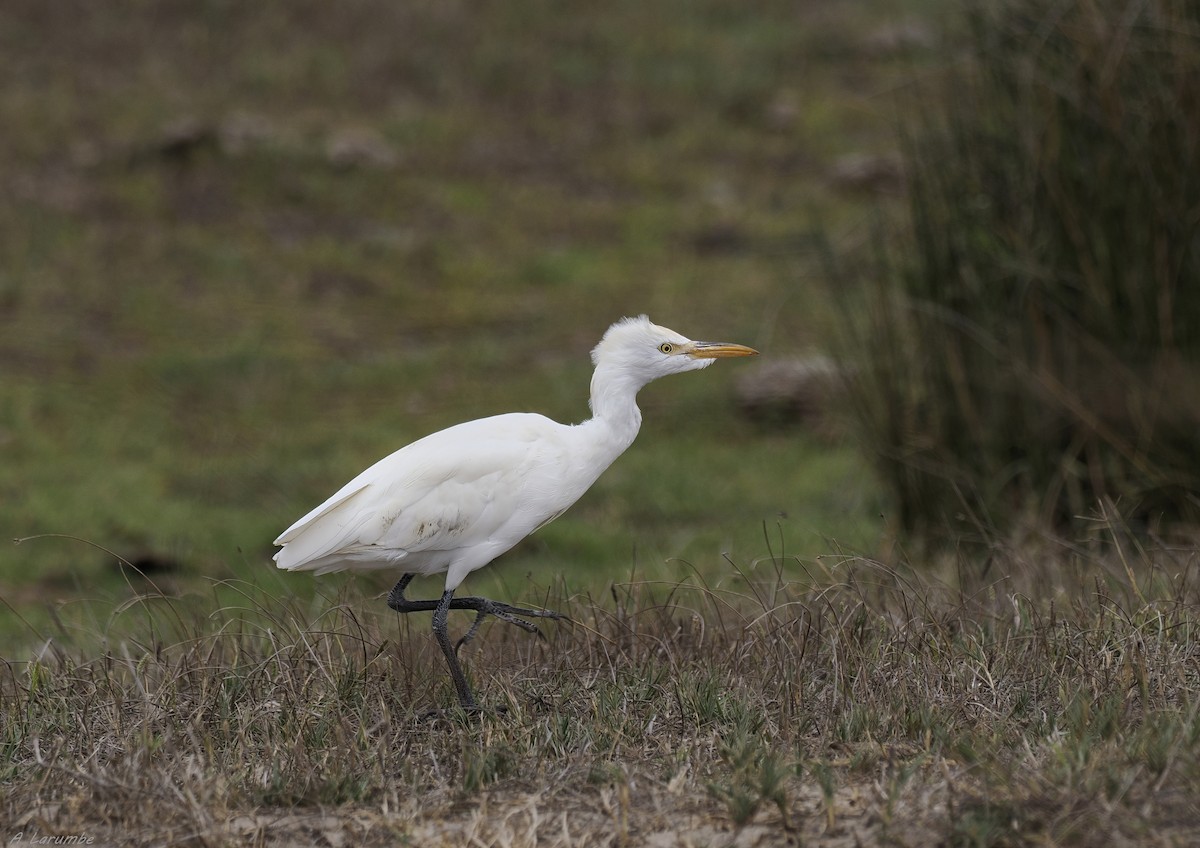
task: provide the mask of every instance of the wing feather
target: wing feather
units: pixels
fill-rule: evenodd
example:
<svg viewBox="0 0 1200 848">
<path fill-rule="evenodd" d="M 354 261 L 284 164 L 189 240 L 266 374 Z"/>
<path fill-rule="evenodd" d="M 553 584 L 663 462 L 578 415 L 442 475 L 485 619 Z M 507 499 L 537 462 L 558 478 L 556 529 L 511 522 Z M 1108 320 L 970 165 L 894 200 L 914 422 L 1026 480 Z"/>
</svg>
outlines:
<svg viewBox="0 0 1200 848">
<path fill-rule="evenodd" d="M 278 567 L 289 570 L 314 570 L 320 573 L 351 567 L 384 567 L 395 564 L 422 574 L 445 570 L 455 550 L 497 541 L 493 538 L 520 508 L 522 489 L 529 475 L 555 448 L 554 430 L 563 427 L 539 415 L 511 414 L 462 424 L 421 439 L 377 462 L 289 528 L 275 542 L 284 547 L 274 555 Z"/>
</svg>

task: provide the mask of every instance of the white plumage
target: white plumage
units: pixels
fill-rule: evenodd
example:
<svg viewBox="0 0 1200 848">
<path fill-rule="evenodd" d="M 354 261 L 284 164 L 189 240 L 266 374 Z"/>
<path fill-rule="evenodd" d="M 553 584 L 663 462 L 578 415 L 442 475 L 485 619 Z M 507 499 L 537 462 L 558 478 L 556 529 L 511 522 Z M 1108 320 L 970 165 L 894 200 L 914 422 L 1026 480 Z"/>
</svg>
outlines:
<svg viewBox="0 0 1200 848">
<path fill-rule="evenodd" d="M 275 543 L 284 546 L 275 557 L 279 568 L 323 572 L 397 567 L 419 575 L 451 570 L 446 588 L 456 588 L 466 574 L 493 559 L 563 509 L 568 492 L 556 477 L 565 468 L 576 468 L 586 461 L 575 428 L 565 427 L 539 415 L 514 413 L 464 423 L 422 438 L 377 462 L 282 534 Z M 574 473 L 571 504 L 595 478 L 583 481 Z"/>
<path fill-rule="evenodd" d="M 577 425 L 563 425 L 535 413 L 510 413 L 459 424 L 420 439 L 375 463 L 282 533 L 274 544 L 283 546 L 273 557 L 279 568 L 317 572 L 394 568 L 405 574 L 389 597 L 389 605 L 400 612 L 433 609 L 435 633 L 443 648 L 463 707 L 477 709 L 444 631 L 448 609 L 473 609 L 479 615 L 464 640 L 471 637 L 484 615 L 492 614 L 530 629 L 537 629 L 514 616 L 558 617 L 547 610 L 524 610 L 479 598 L 453 598 L 453 593 L 468 573 L 481 568 L 569 508 L 634 440 L 642 421 L 635 396 L 645 384 L 658 377 L 706 367 L 719 357 L 753 355 L 754 350 L 737 344 L 695 342 L 642 316 L 623 319 L 610 327 L 592 353 L 595 369 L 591 385 L 592 418 Z M 402 595 L 412 575 L 447 573 L 442 601 L 410 601 Z"/>
</svg>

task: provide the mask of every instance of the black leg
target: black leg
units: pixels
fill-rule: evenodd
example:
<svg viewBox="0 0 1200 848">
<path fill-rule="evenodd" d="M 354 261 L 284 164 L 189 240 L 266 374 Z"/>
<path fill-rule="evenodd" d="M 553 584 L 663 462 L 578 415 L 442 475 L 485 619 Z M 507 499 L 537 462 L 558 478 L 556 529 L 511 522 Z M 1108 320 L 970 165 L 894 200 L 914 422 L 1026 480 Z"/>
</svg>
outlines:
<svg viewBox="0 0 1200 848">
<path fill-rule="evenodd" d="M 552 610 L 523 608 L 479 597 L 452 598 L 448 610 L 473 610 L 479 614 L 466 634 L 456 643 L 460 646 L 474 637 L 484 617 L 491 615 L 533 633 L 539 632 L 536 626 L 521 618 L 544 618 L 560 620 L 566 617 Z M 436 610 L 442 601 L 432 600 L 410 600 L 403 595 L 414 574 L 404 574 L 390 592 L 387 601 L 389 607 L 397 612 L 404 613 Z"/>
<path fill-rule="evenodd" d="M 404 574 L 388 594 L 387 603 L 390 608 L 401 613 L 433 610 L 433 630 L 446 658 L 461 704 L 465 710 L 478 711 L 478 706 L 470 691 L 464 674 L 456 656 L 457 649 L 475 636 L 484 618 L 491 615 L 533 633 L 541 633 L 535 625 L 521 617 L 562 619 L 566 617 L 556 612 L 543 609 L 527 609 L 477 597 L 453 598 L 453 590 L 446 591 L 440 600 L 409 600 L 403 594 L 415 575 Z M 447 629 L 448 612 L 453 609 L 476 610 L 476 618 L 464 636 L 451 646 Z"/>
<path fill-rule="evenodd" d="M 403 613 L 418 610 L 410 609 L 406 606 L 411 603 L 404 597 L 404 593 L 408 585 L 416 575 L 411 573 L 403 575 L 391 590 L 387 599 L 387 603 L 389 607 L 399 612 Z"/>
<path fill-rule="evenodd" d="M 453 590 L 446 590 L 433 613 L 433 631 L 446 659 L 462 708 L 469 712 L 479 712 L 479 707 L 471 692 L 461 667 L 457 659 L 455 647 L 451 645 L 447 629 L 447 618 L 453 597 Z"/>
</svg>

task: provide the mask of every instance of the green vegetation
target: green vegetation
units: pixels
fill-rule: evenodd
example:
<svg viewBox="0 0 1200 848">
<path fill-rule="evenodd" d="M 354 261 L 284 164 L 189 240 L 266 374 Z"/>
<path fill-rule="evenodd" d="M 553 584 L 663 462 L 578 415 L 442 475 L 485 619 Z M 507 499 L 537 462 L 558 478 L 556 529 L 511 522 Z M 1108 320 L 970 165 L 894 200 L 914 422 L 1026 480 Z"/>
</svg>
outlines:
<svg viewBox="0 0 1200 848">
<path fill-rule="evenodd" d="M 585 419 L 591 348 L 613 319 L 641 312 L 691 335 L 757 344 L 779 357 L 818 345 L 829 322 L 805 240 L 815 203 L 839 219 L 858 207 L 824 180 L 836 138 L 872 138 L 887 126 L 869 95 L 888 86 L 900 57 L 869 52 L 857 13 L 814 12 L 798 25 L 783 1 L 735 15 L 719 3 L 607 4 L 590 9 L 527 1 L 479 11 L 428 4 L 227 3 L 61 7 L 30 1 L 5 4 L 0 35 L 5 78 L 0 145 L 0 311 L 0 487 L 5 538 L 67 532 L 161 571 L 154 578 L 179 588 L 270 569 L 271 539 L 365 465 L 426 433 L 469 418 L 527 408 L 565 421 Z M 748 425 L 732 408 L 731 384 L 745 369 L 724 367 L 647 389 L 641 440 L 582 503 L 497 569 L 506 586 L 565 572 L 583 590 L 636 567 L 668 578 L 688 569 L 667 559 L 720 565 L 723 552 L 750 558 L 761 552 L 762 526 L 786 522 L 792 545 L 816 554 L 835 542 L 862 551 L 876 543 L 880 510 L 867 468 L 849 448 Z M 87 546 L 43 540 L 0 549 L 0 592 L 29 616 L 48 601 L 128 595 L 113 558 Z M 289 590 L 308 593 L 311 579 L 298 576 Z M 503 591 L 481 576 L 476 591 Z"/>
<path fill-rule="evenodd" d="M 1145 533 L 1167 508 L 1185 515 L 1196 472 L 1176 429 L 1194 409 L 1183 373 L 1194 367 L 1194 174 L 1171 171 L 1196 141 L 1193 97 L 1195 22 L 1174 28 L 1069 3 L 1041 30 L 1038 54 L 1021 19 L 978 13 L 969 38 L 985 61 L 968 69 L 936 40 L 947 5 L 907 2 L 391 3 L 384 0 L 86 4 L 8 0 L 0 13 L 0 523 L 7 537 L 33 537 L 0 553 L 0 839 L 70 836 L 121 845 L 1037 845 L 1189 844 L 1200 840 L 1200 668 L 1196 549 Z M 567 421 L 585 418 L 590 349 L 613 318 L 641 311 L 688 334 L 754 344 L 770 359 L 831 348 L 862 295 L 856 410 L 883 462 L 821 432 L 748 420 L 732 399 L 740 362 L 648 387 L 642 438 L 571 511 L 467 583 L 471 592 L 567 612 L 538 639 L 495 620 L 462 653 L 485 715 L 462 715 L 425 616 L 394 616 L 381 600 L 394 575 L 314 578 L 273 569 L 270 539 L 366 464 L 424 433 L 472 417 L 525 408 Z M 890 128 L 898 89 L 902 124 L 950 122 L 911 137 L 909 191 L 921 250 L 831 304 L 825 245 L 865 263 L 877 256 L 873 230 L 902 216 Z M 951 512 L 954 549 L 909 558 L 882 530 L 937 521 Z M 1130 395 L 1121 410 L 1089 394 L 1015 394 L 1034 365 L 1043 380 L 1091 393 L 1102 376 Z M 1017 542 L 1002 524 L 1013 513 L 1057 520 L 1101 512 L 1064 539 L 1033 531 Z M 1132 453 L 1110 437 L 1124 414 L 1142 425 Z M 1151 161 L 1112 153 L 1135 142 L 1163 146 Z M 1101 74 L 1073 76 L 1077 58 L 1104 54 Z M 1129 8 L 1144 16 L 1190 11 L 1156 2 Z M 1174 118 L 1144 121 L 1144 94 Z M 1110 331 L 1083 322 L 1102 303 Z M 1007 450 L 1021 453 L 1000 476 L 993 462 Z"/>
<path fill-rule="evenodd" d="M 940 99 L 914 113 L 910 150 L 912 237 L 868 297 L 869 319 L 854 329 L 859 360 L 856 403 L 901 525 L 951 537 L 1010 532 L 1015 522 L 1067 529 L 1077 518 L 1093 515 L 1100 500 L 1120 502 L 1123 513 L 1152 527 L 1200 519 L 1200 451 L 1200 248 L 1200 112 L 1194 80 L 1200 72 L 1200 14 L 1195 4 L 1157 0 L 1132 7 L 1122 3 L 1064 3 L 1052 9 L 1031 0 L 977 6 L 970 16 L 969 61 L 956 68 Z"/>
</svg>

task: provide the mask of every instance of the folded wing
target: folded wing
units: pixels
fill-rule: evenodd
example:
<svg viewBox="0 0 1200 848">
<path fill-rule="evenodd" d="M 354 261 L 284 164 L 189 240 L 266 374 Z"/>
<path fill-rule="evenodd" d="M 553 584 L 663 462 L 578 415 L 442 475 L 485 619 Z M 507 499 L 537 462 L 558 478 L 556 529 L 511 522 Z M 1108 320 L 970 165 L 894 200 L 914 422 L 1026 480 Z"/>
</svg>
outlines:
<svg viewBox="0 0 1200 848">
<path fill-rule="evenodd" d="M 554 431 L 563 427 L 537 415 L 513 414 L 470 422 L 430 435 L 380 460 L 286 530 L 274 543 L 284 547 L 274 555 L 277 566 L 289 570 L 312 570 L 321 573 L 349 568 L 364 569 L 398 566 L 415 573 L 441 572 L 466 549 L 482 545 L 504 551 L 545 519 L 547 515 L 522 515 L 529 500 L 523 496 L 527 483 L 551 464 L 561 464 L 561 444 Z"/>
</svg>

